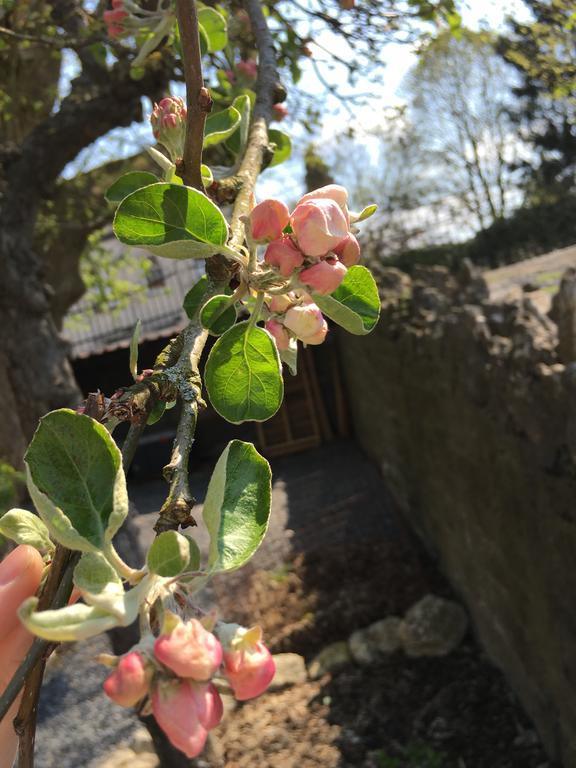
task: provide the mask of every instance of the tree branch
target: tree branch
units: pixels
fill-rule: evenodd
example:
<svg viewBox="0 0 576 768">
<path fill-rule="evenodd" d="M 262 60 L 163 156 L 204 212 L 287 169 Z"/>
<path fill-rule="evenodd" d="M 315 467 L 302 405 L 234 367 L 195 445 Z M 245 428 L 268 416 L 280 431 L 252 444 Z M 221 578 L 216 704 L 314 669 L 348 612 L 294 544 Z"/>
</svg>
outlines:
<svg viewBox="0 0 576 768">
<path fill-rule="evenodd" d="M 204 130 L 206 115 L 211 111 L 212 100 L 203 82 L 197 11 L 195 0 L 177 0 L 177 13 L 182 49 L 183 66 L 186 84 L 187 110 L 187 119 L 184 155 L 178 171 L 187 185 L 204 192 L 201 174 L 201 170 Z"/>
</svg>

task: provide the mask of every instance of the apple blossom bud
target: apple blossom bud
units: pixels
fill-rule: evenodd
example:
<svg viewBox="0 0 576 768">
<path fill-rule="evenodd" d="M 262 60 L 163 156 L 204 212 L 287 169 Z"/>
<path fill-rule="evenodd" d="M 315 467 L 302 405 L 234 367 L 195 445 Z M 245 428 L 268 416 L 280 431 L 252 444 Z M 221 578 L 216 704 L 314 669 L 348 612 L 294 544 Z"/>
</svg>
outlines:
<svg viewBox="0 0 576 768">
<path fill-rule="evenodd" d="M 349 233 L 346 239 L 333 249 L 333 252 L 338 256 L 340 260 L 347 268 L 358 264 L 360 257 L 360 246 L 355 236 L 351 233 Z"/>
<path fill-rule="evenodd" d="M 281 121 L 285 119 L 289 114 L 288 109 L 285 104 L 279 103 L 273 105 L 273 118 L 277 121 Z"/>
<path fill-rule="evenodd" d="M 222 719 L 223 715 L 223 702 L 214 684 L 210 683 L 205 685 L 199 684 L 195 684 L 196 692 L 198 716 L 201 723 L 206 730 L 210 730 L 218 726 Z"/>
<path fill-rule="evenodd" d="M 278 314 L 282 314 L 295 302 L 294 294 L 280 294 L 272 297 L 268 302 L 269 307 L 271 312 Z"/>
<path fill-rule="evenodd" d="M 299 276 L 301 282 L 314 292 L 324 296 L 333 293 L 338 287 L 346 274 L 347 270 L 343 263 L 335 259 L 326 259 L 301 272 Z"/>
<path fill-rule="evenodd" d="M 270 319 L 265 324 L 265 329 L 273 336 L 277 349 L 281 351 L 289 348 L 290 340 L 290 336 L 282 324 L 276 320 Z"/>
<path fill-rule="evenodd" d="M 124 21 L 130 14 L 124 9 L 122 1 L 119 3 L 113 3 L 113 10 L 104 11 L 103 16 L 103 20 L 107 28 L 107 34 L 112 38 L 116 38 L 121 36 L 126 33 Z"/>
<path fill-rule="evenodd" d="M 132 707 L 145 696 L 148 690 L 151 673 L 147 671 L 143 657 L 140 653 L 133 651 L 122 657 L 115 670 L 104 682 L 103 687 L 107 696 L 116 703 L 124 707 Z"/>
<path fill-rule="evenodd" d="M 340 5 L 343 9 L 347 10 L 351 10 L 354 9 L 355 5 L 355 0 L 340 0 Z"/>
<path fill-rule="evenodd" d="M 326 336 L 328 332 L 328 325 L 326 321 L 327 320 L 323 320 L 323 325 L 321 329 L 316 333 L 303 339 L 302 340 L 304 344 L 309 345 L 317 345 L 322 344 L 325 340 Z"/>
<path fill-rule="evenodd" d="M 222 659 L 222 649 L 219 641 L 212 633 L 207 631 L 197 619 L 191 619 L 185 623 L 179 622 L 169 634 L 163 634 L 154 642 L 154 656 L 163 664 L 181 677 L 191 678 L 198 681 L 209 680 L 220 666 Z"/>
<path fill-rule="evenodd" d="M 299 247 L 307 256 L 322 256 L 330 251 L 346 238 L 348 231 L 348 223 L 344 214 L 339 206 L 334 200 L 321 198 L 307 200 L 298 204 L 292 214 L 290 222 Z"/>
<path fill-rule="evenodd" d="M 267 689 L 275 674 L 275 664 L 271 654 L 261 641 L 262 633 L 260 626 L 247 629 L 234 624 L 219 625 L 218 632 L 224 647 L 224 673 L 234 692 L 236 699 L 242 701 L 256 697 Z"/>
<path fill-rule="evenodd" d="M 161 681 L 152 692 L 152 711 L 157 722 L 172 744 L 189 758 L 193 758 L 200 754 L 205 744 L 207 736 L 207 728 L 201 723 L 201 718 L 206 722 L 212 722 L 216 719 L 211 716 L 206 705 L 206 693 L 204 689 L 209 686 L 196 686 L 190 680 Z"/>
<path fill-rule="evenodd" d="M 187 109 L 184 101 L 179 97 L 166 97 L 156 104 L 150 117 L 154 138 L 169 151 L 171 157 L 174 161 L 182 157 L 185 137 Z"/>
<path fill-rule="evenodd" d="M 294 243 L 290 236 L 284 236 L 271 242 L 264 254 L 264 261 L 268 264 L 277 268 L 282 276 L 289 277 L 293 274 L 294 270 L 301 266 L 304 261 L 304 256 Z"/>
<path fill-rule="evenodd" d="M 254 207 L 250 214 L 250 219 L 253 239 L 257 242 L 263 243 L 278 239 L 282 236 L 282 232 L 288 223 L 290 216 L 288 208 L 283 202 L 273 199 L 266 199 Z"/>
<path fill-rule="evenodd" d="M 329 184 L 305 194 L 299 201 L 298 204 L 311 200 L 324 199 L 331 199 L 339 205 L 346 218 L 348 224 L 349 226 L 348 196 L 348 192 L 343 186 L 335 184 Z"/>
<path fill-rule="evenodd" d="M 311 304 L 299 305 L 289 308 L 284 318 L 284 325 L 299 339 L 307 342 L 307 337 L 313 336 L 319 332 L 323 327 L 325 322 L 321 311 L 315 303 L 309 303 Z"/>
<path fill-rule="evenodd" d="M 256 79 L 258 71 L 257 65 L 255 61 L 251 59 L 247 60 L 243 60 L 239 61 L 237 65 L 237 69 L 242 75 L 248 79 L 252 80 Z"/>
</svg>

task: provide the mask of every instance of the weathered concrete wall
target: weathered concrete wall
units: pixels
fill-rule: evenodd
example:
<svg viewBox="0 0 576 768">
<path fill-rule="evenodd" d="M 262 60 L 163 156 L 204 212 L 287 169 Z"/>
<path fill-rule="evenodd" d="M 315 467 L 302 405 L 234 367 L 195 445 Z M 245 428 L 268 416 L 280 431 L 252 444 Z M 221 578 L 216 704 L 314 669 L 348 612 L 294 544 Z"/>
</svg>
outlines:
<svg viewBox="0 0 576 768">
<path fill-rule="evenodd" d="M 559 363 L 557 327 L 526 298 L 496 303 L 490 301 L 485 281 L 466 268 L 457 281 L 440 268 L 416 271 L 413 281 L 391 269 L 382 273 L 383 315 L 377 330 L 369 337 L 357 338 L 342 334 L 340 340 L 356 432 L 363 447 L 378 463 L 409 520 L 437 555 L 450 579 L 467 604 L 481 640 L 494 661 L 502 667 L 535 722 L 553 758 L 562 760 L 565 768 L 576 768 L 576 365 Z"/>
</svg>

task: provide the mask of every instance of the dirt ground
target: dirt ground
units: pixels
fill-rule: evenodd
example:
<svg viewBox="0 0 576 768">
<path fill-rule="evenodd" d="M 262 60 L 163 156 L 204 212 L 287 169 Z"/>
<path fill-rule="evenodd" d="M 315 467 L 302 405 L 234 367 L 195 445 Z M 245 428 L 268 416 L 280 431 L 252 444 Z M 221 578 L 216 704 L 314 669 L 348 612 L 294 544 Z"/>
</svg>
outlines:
<svg viewBox="0 0 576 768">
<path fill-rule="evenodd" d="M 352 664 L 338 673 L 243 704 L 226 718 L 218 733 L 226 768 L 345 768 L 353 766 L 373 768 L 550 768 L 537 736 L 500 673 L 486 659 L 472 637 L 446 658 L 411 659 L 399 652 L 366 669 Z M 401 614 L 428 591 L 450 597 L 449 588 L 416 543 L 408 538 L 391 542 L 364 542 L 301 555 L 272 571 L 254 571 L 240 600 L 240 580 L 231 587 L 229 579 L 216 584 L 221 611 L 234 621 L 262 624 L 273 650 L 302 653 L 309 661 L 324 645 L 349 636 L 352 631 L 390 614 Z"/>
</svg>

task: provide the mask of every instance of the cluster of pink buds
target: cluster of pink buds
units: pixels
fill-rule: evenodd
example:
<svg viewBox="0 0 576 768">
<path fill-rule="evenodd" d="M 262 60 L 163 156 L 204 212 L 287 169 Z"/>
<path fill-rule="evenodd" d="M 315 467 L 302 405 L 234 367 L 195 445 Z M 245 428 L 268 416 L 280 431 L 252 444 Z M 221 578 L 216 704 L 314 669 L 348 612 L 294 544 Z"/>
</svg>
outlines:
<svg viewBox="0 0 576 768">
<path fill-rule="evenodd" d="M 334 292 L 343 280 L 348 268 L 358 263 L 360 256 L 360 245 L 351 230 L 347 191 L 343 186 L 332 184 L 304 195 L 291 213 L 283 202 L 269 198 L 255 206 L 250 215 L 251 237 L 256 244 L 267 244 L 263 261 L 288 281 L 295 291 L 281 298 L 289 302 L 283 307 L 279 306 L 278 297 L 269 302 L 270 316 L 265 328 L 274 336 L 279 350 L 288 349 L 292 337 L 309 344 L 321 344 L 326 335 L 327 325 L 319 309 L 308 294 L 328 295 Z"/>
<path fill-rule="evenodd" d="M 114 662 L 115 669 L 104 683 L 104 691 L 116 703 L 125 707 L 135 706 L 149 697 L 154 717 L 172 744 L 190 758 L 197 756 L 202 751 L 209 731 L 220 723 L 223 713 L 223 704 L 213 680 L 220 674 L 226 679 L 237 699 L 242 701 L 258 696 L 266 690 L 274 676 L 275 668 L 272 656 L 261 640 L 261 628 L 246 629 L 234 624 L 219 624 L 212 633 L 197 618 L 184 622 L 172 614 L 167 614 L 163 633 L 154 642 L 151 650 L 134 650 Z"/>
<path fill-rule="evenodd" d="M 183 156 L 186 126 L 187 108 L 182 98 L 170 96 L 162 99 L 159 103 L 155 104 L 150 117 L 150 121 L 155 139 L 167 149 L 171 158 L 175 162 Z"/>
</svg>

